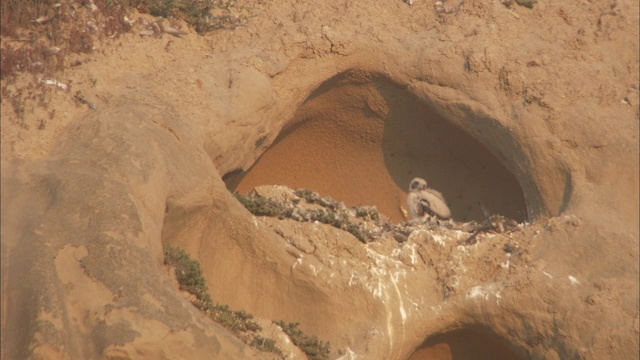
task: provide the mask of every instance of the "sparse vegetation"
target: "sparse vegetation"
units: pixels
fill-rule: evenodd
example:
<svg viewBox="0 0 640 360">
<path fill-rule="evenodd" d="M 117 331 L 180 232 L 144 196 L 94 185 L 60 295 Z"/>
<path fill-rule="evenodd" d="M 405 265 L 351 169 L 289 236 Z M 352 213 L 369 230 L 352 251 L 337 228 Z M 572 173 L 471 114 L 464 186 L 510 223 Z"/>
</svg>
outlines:
<svg viewBox="0 0 640 360">
<path fill-rule="evenodd" d="M 283 356 L 282 350 L 276 346 L 275 340 L 255 334 L 263 329 L 256 322 L 252 321 L 254 316 L 243 311 L 234 311 L 226 305 L 214 304 L 209 293 L 199 262 L 191 259 L 185 250 L 168 245 L 164 247 L 164 264 L 174 269 L 180 289 L 186 291 L 195 297 L 191 302 L 214 321 L 231 331 L 251 346 L 261 351 L 274 353 Z M 296 346 L 300 348 L 312 360 L 329 360 L 330 348 L 329 342 L 322 342 L 316 336 L 309 337 L 298 328 L 299 323 L 287 323 L 283 321 L 273 322 L 282 328 Z"/>
<path fill-rule="evenodd" d="M 263 337 L 258 335 L 254 337 L 250 344 L 253 347 L 261 351 L 266 352 L 270 352 L 275 353 L 282 356 L 283 354 L 282 350 L 276 346 L 275 340 Z"/>
<path fill-rule="evenodd" d="M 304 221 L 311 222 L 316 221 L 333 226 L 339 229 L 349 232 L 362 242 L 367 243 L 374 237 L 371 233 L 364 229 L 357 223 L 351 221 L 346 213 L 340 211 L 340 203 L 328 197 L 322 198 L 317 194 L 308 190 L 300 189 L 294 192 L 295 195 L 305 200 L 307 203 L 316 204 L 324 208 L 301 212 L 297 212 L 293 205 L 297 205 L 300 200 L 296 198 L 289 207 L 286 204 L 254 194 L 245 195 L 238 193 L 234 194 L 237 199 L 253 214 L 257 216 L 266 216 L 282 218 L 290 218 L 299 221 Z M 362 210 L 356 209 L 356 213 L 363 213 L 362 217 L 368 217 L 371 219 L 379 219 L 378 211 L 361 208 Z"/>
<path fill-rule="evenodd" d="M 192 260 L 184 250 L 177 247 L 166 246 L 164 254 L 164 263 L 174 269 L 179 285 L 180 289 L 186 291 L 195 296 L 196 300 L 192 301 L 194 305 L 209 315 L 215 321 L 237 334 L 248 331 L 257 331 L 261 330 L 260 326 L 251 320 L 253 316 L 242 311 L 233 311 L 227 305 L 213 304 L 211 297 L 208 292 L 208 289 L 199 262 Z"/>
<path fill-rule="evenodd" d="M 0 32 L 4 40 L 1 48 L 2 66 L 0 77 L 4 80 L 19 72 L 26 72 L 38 74 L 49 74 L 64 68 L 66 55 L 76 53 L 89 53 L 94 51 L 96 39 L 114 38 L 130 30 L 131 26 L 125 19 L 127 9 L 125 5 L 106 0 L 58 2 L 51 0 L 3 0 L 0 4 L 1 19 Z"/>
<path fill-rule="evenodd" d="M 305 352 L 310 360 L 328 360 L 330 355 L 330 343 L 321 341 L 315 336 L 307 336 L 303 331 L 298 328 L 299 323 L 286 323 L 283 321 L 276 321 L 275 324 L 282 328 L 282 329 L 290 338 L 294 344 L 304 352 Z"/>
<path fill-rule="evenodd" d="M 72 81 L 60 82 L 56 80 L 57 73 L 67 68 L 79 66 L 95 59 L 91 54 L 103 48 L 102 43 L 119 37 L 136 27 L 140 30 L 153 28 L 152 34 L 160 38 L 164 32 L 174 34 L 181 31 L 174 20 L 183 20 L 199 33 L 222 29 L 233 29 L 243 25 L 244 18 L 233 15 L 234 0 L 71 0 L 67 1 L 49 0 L 0 0 L 0 33 L 2 40 L 0 47 L 0 73 L 2 100 L 8 102 L 15 115 L 10 117 L 10 121 L 27 130 L 33 127 L 39 130 L 45 129 L 55 113 L 49 112 L 52 116 L 26 122 L 25 118 L 37 108 L 47 108 L 52 90 L 61 89 L 72 94 Z M 161 20 L 146 22 L 132 16 L 132 7 L 141 12 L 169 18 L 169 24 L 166 28 Z M 76 93 L 73 99 L 95 111 L 96 106 Z M 28 82 L 17 81 L 19 75 Z"/>
<path fill-rule="evenodd" d="M 285 208 L 280 204 L 270 199 L 265 198 L 260 196 L 256 196 L 251 194 L 245 195 L 238 193 L 233 194 L 243 205 L 248 210 L 253 214 L 257 216 L 261 216 L 282 217 L 285 212 Z"/>
<path fill-rule="evenodd" d="M 318 195 L 318 194 L 306 189 L 298 189 L 293 193 L 297 196 L 303 199 L 307 202 L 311 204 L 317 204 L 325 208 L 327 208 L 333 211 L 337 210 L 338 206 L 338 202 L 333 199 L 329 197 L 323 198 Z"/>
<path fill-rule="evenodd" d="M 1 0 L 0 5 L 0 33 L 2 37 L 0 79 L 9 79 L 13 74 L 24 72 L 47 75 L 78 63 L 76 59 L 73 63 L 66 62 L 67 56 L 71 54 L 91 53 L 96 49 L 96 41 L 116 38 L 132 29 L 132 20 L 126 17 L 132 6 L 141 12 L 167 18 L 183 20 L 199 33 L 203 33 L 219 29 L 233 29 L 243 25 L 243 19 L 232 14 L 231 9 L 235 0 L 96 0 L 92 1 L 74 0 L 63 2 L 52 0 Z"/>
<path fill-rule="evenodd" d="M 149 13 L 152 15 L 167 18 L 175 18 L 182 19 L 194 28 L 199 33 L 203 33 L 220 29 L 232 29 L 241 25 L 241 20 L 237 17 L 231 14 L 230 9 L 234 2 L 233 0 L 132 0 L 128 0 L 129 5 L 135 7 L 140 11 Z M 223 15 L 212 16 L 213 9 L 226 13 Z M 126 2 L 126 0 L 121 1 Z"/>
<path fill-rule="evenodd" d="M 368 220 L 376 221 L 380 219 L 380 215 L 378 211 L 375 207 L 371 206 L 367 207 L 357 207 L 356 210 L 356 215 L 358 218 L 362 218 Z"/>
<path fill-rule="evenodd" d="M 253 317 L 254 316 L 243 311 L 233 311 L 226 305 L 214 304 L 208 304 L 203 309 L 213 320 L 228 329 L 237 334 L 245 332 L 256 332 L 262 330 L 262 329 L 256 322 L 252 321 Z"/>
<path fill-rule="evenodd" d="M 262 329 L 256 322 L 252 321 L 254 316 L 243 311 L 234 311 L 226 305 L 214 304 L 209 293 L 199 262 L 192 260 L 188 254 L 182 249 L 168 245 L 164 250 L 164 264 L 174 269 L 180 289 L 186 291 L 196 298 L 191 302 L 197 307 L 204 312 L 214 321 L 238 335 L 248 332 L 256 332 Z"/>
<path fill-rule="evenodd" d="M 327 224 L 350 233 L 363 243 L 367 243 L 371 240 L 372 236 L 370 233 L 363 229 L 358 224 L 351 222 L 346 214 L 342 214 L 329 210 L 315 210 L 308 213 L 306 217 L 306 221 L 318 221 L 322 223 Z"/>
</svg>

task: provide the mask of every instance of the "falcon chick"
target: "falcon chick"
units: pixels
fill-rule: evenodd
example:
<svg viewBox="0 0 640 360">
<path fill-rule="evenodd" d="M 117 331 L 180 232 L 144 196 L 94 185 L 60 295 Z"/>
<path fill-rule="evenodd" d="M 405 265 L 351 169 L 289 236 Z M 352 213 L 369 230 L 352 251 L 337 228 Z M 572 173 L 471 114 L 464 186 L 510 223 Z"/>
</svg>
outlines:
<svg viewBox="0 0 640 360">
<path fill-rule="evenodd" d="M 411 220 L 423 220 L 434 217 L 445 220 L 451 218 L 451 212 L 444 198 L 441 193 L 433 189 L 428 188 L 427 183 L 423 178 L 415 178 L 411 181 L 407 198 L 407 204 Z"/>
</svg>

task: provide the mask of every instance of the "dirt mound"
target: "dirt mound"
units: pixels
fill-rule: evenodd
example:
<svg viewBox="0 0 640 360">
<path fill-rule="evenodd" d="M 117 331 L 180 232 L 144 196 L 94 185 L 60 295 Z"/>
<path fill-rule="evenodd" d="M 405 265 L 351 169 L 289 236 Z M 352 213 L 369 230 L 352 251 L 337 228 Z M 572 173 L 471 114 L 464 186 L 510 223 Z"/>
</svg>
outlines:
<svg viewBox="0 0 640 360">
<path fill-rule="evenodd" d="M 638 353 L 639 214 L 638 93 L 639 11 L 637 1 L 537 3 L 533 8 L 476 0 L 455 4 L 331 1 L 315 2 L 293 0 L 281 2 L 237 2 L 247 23 L 235 30 L 177 37 L 161 32 L 141 37 L 145 15 L 130 13 L 134 33 L 99 44 L 74 67 L 37 79 L 26 75 L 2 86 L 2 333 L 2 358 L 175 358 L 176 354 L 193 359 L 268 358 L 273 355 L 256 351 L 193 307 L 168 279 L 162 265 L 162 244 L 177 245 L 199 260 L 214 301 L 268 319 L 299 322 L 301 330 L 331 342 L 331 358 L 403 359 L 436 356 L 455 358 L 473 352 L 492 357 L 567 359 L 634 358 Z M 226 188 L 244 191 L 269 183 L 309 188 L 346 205 L 374 205 L 396 225 L 358 224 L 358 231 L 387 231 L 393 226 L 407 226 L 407 232 L 366 242 L 336 223 L 252 215 Z M 521 222 L 517 230 L 479 234 L 467 245 L 472 232 L 444 225 L 415 228 L 401 223 L 405 190 L 414 176 L 424 177 L 449 200 L 455 220 L 480 220 L 499 213 Z"/>
</svg>

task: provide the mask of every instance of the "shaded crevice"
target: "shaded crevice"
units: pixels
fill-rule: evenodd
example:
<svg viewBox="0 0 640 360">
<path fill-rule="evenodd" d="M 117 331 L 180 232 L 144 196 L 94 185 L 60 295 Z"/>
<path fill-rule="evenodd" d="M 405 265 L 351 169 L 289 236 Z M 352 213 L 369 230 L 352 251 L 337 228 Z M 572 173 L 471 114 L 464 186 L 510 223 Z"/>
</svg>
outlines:
<svg viewBox="0 0 640 360">
<path fill-rule="evenodd" d="M 245 174 L 245 172 L 241 169 L 235 169 L 223 175 L 222 179 L 226 186 L 228 190 L 233 192 L 235 190 Z"/>
<path fill-rule="evenodd" d="M 567 172 L 565 175 L 564 190 L 561 205 L 560 203 L 559 214 L 560 214 L 566 211 L 568 206 L 570 202 L 573 191 L 573 182 L 572 177 L 570 172 Z"/>
</svg>

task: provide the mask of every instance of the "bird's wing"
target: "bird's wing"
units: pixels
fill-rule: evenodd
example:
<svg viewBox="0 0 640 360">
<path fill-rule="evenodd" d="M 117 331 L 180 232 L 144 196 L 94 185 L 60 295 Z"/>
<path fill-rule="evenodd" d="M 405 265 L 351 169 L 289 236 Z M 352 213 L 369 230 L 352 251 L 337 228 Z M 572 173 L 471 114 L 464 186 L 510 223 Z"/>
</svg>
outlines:
<svg viewBox="0 0 640 360">
<path fill-rule="evenodd" d="M 447 219 L 451 217 L 451 212 L 445 201 L 440 193 L 434 190 L 424 190 L 420 192 L 420 203 L 424 210 L 428 212 L 432 213 L 439 217 L 443 219 Z"/>
<path fill-rule="evenodd" d="M 416 192 L 409 192 L 407 200 L 407 206 L 409 213 L 410 219 L 414 220 L 420 218 L 424 215 L 424 211 L 423 206 L 421 203 L 421 199 L 420 195 Z"/>
</svg>

